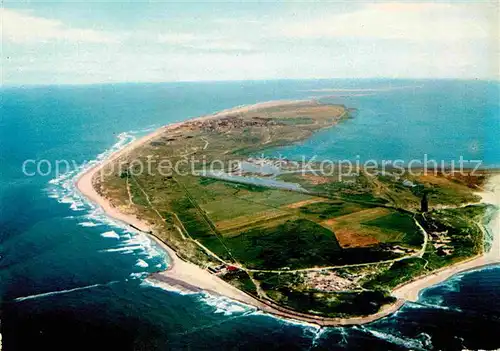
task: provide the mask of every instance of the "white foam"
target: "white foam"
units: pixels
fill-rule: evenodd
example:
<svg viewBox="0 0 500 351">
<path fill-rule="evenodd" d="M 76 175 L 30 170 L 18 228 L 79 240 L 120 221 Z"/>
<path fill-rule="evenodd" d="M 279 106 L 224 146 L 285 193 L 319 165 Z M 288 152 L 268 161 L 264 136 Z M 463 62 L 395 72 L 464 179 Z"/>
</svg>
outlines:
<svg viewBox="0 0 500 351">
<path fill-rule="evenodd" d="M 161 281 L 156 280 L 150 277 L 148 277 L 142 281 L 140 285 L 140 286 L 145 287 L 151 287 L 174 293 L 181 295 L 197 295 L 201 293 L 185 289 L 181 289 L 180 287 L 176 286 L 170 285 Z"/>
<path fill-rule="evenodd" d="M 109 149 L 98 155 L 96 159 L 91 161 L 85 162 L 81 164 L 74 164 L 72 169 L 69 171 L 64 173 L 49 181 L 49 187 L 46 189 L 50 198 L 57 199 L 59 203 L 69 204 L 72 210 L 79 211 L 91 208 L 96 208 L 92 204 L 88 202 L 84 196 L 77 191 L 75 181 L 86 171 L 101 162 L 114 152 L 118 151 L 136 139 L 135 132 L 126 132 L 118 135 L 118 141 Z"/>
<path fill-rule="evenodd" d="M 314 335 L 312 341 L 312 345 L 313 347 L 317 346 L 317 343 L 320 338 L 321 340 L 321 338 L 326 331 L 328 329 L 324 328 L 320 328 L 316 330 L 315 331 L 313 334 Z"/>
<path fill-rule="evenodd" d="M 462 280 L 466 275 L 471 273 L 471 271 L 463 271 L 465 272 L 458 273 L 454 275 L 448 279 L 435 285 L 433 285 L 423 290 L 420 294 L 420 296 L 423 296 L 426 291 L 438 288 L 444 291 L 445 292 L 459 292 L 460 290 L 460 285 Z M 480 267 L 476 270 L 480 270 L 484 269 L 484 267 Z"/>
<path fill-rule="evenodd" d="M 81 203 L 81 205 L 77 203 L 72 203 L 70 206 L 70 208 L 74 211 L 83 211 L 85 209 Z"/>
<path fill-rule="evenodd" d="M 215 308 L 214 313 L 222 314 L 228 316 L 237 313 L 243 313 L 249 311 L 253 309 L 251 307 L 235 301 L 223 296 L 215 296 L 205 292 L 203 292 L 199 299 L 205 304 Z"/>
<path fill-rule="evenodd" d="M 113 153 L 122 149 L 132 142 L 136 140 L 137 136 L 155 129 L 157 126 L 151 126 L 144 130 L 119 133 L 117 141 L 111 148 L 100 154 L 94 160 L 77 165 L 74 165 L 73 169 L 50 180 L 46 190 L 49 197 L 55 199 L 60 203 L 69 205 L 70 210 L 81 212 L 85 210 L 85 213 L 78 216 L 68 216 L 67 219 L 80 219 L 79 225 L 83 227 L 93 227 L 102 225 L 106 225 L 116 229 L 101 234 L 101 237 L 117 239 L 120 243 L 119 247 L 106 250 L 101 250 L 101 252 L 118 252 L 122 254 L 135 254 L 143 256 L 145 259 L 160 258 L 166 262 L 168 255 L 145 235 L 137 232 L 125 224 L 108 217 L 100 207 L 90 201 L 80 193 L 76 186 L 76 182 L 86 171 L 107 159 Z"/>
<path fill-rule="evenodd" d="M 144 279 L 148 277 L 149 273 L 147 272 L 134 272 L 129 275 L 130 278 L 135 279 Z"/>
<path fill-rule="evenodd" d="M 425 350 L 422 343 L 417 340 L 405 338 L 405 337 L 384 332 L 371 328 L 363 326 L 357 327 L 355 325 L 354 329 L 360 330 L 367 333 L 372 335 L 378 338 L 389 342 L 395 345 L 403 346 L 408 349 L 415 350 Z"/>
<path fill-rule="evenodd" d="M 136 266 L 140 267 L 145 268 L 149 267 L 149 264 L 143 260 L 142 259 L 138 259 L 136 263 Z"/>
<path fill-rule="evenodd" d="M 415 302 L 407 301 L 405 305 L 405 307 L 416 309 L 428 308 L 437 309 L 448 311 L 458 312 L 459 313 L 463 313 L 464 311 L 457 307 L 453 307 L 425 302 Z"/>
<path fill-rule="evenodd" d="M 93 222 L 87 221 L 85 222 L 81 222 L 77 224 L 83 227 L 92 227 L 99 226 L 102 224 Z"/>
<path fill-rule="evenodd" d="M 278 317 L 271 314 L 267 314 L 270 316 L 280 320 L 282 322 L 287 324 L 299 326 L 303 328 L 306 328 L 306 330 L 312 330 L 314 334 L 322 327 L 316 324 L 310 323 L 303 321 L 293 319 L 283 318 Z"/>
<path fill-rule="evenodd" d="M 102 237 L 118 239 L 119 241 L 120 237 L 115 231 L 109 231 L 107 232 L 101 233 L 101 235 Z"/>
<path fill-rule="evenodd" d="M 252 314 L 252 315 L 257 316 L 264 316 L 266 317 L 275 319 L 285 324 L 293 325 L 305 328 L 304 330 L 305 332 L 309 332 L 313 335 L 317 335 L 316 334 L 322 327 L 316 324 L 311 323 L 294 319 L 287 318 L 283 318 L 270 313 L 265 312 L 261 310 L 255 310 Z"/>
<path fill-rule="evenodd" d="M 113 248 L 101 250 L 98 252 L 127 252 L 132 253 L 137 250 L 143 250 L 143 247 L 139 245 L 134 245 L 136 246 L 124 246 Z"/>
<path fill-rule="evenodd" d="M 425 298 L 425 302 L 422 303 L 433 305 L 443 305 L 445 301 L 444 300 L 444 296 L 440 294 L 441 295 L 426 296 Z M 421 297 L 420 296 L 419 301 L 423 301 L 423 298 Z"/>
<path fill-rule="evenodd" d="M 91 285 L 69 289 L 62 290 L 43 293 L 37 294 L 21 297 L 15 298 L 14 301 L 18 302 L 26 300 L 44 297 L 73 292 L 92 288 L 97 287 L 102 285 L 104 284 L 94 284 L 92 285 Z M 107 283 L 110 284 L 115 282 L 110 282 L 112 283 Z"/>
<path fill-rule="evenodd" d="M 342 339 L 340 343 L 341 344 L 347 345 L 348 343 L 348 330 L 347 332 L 346 327 L 338 327 L 340 333 L 342 337 Z"/>
</svg>

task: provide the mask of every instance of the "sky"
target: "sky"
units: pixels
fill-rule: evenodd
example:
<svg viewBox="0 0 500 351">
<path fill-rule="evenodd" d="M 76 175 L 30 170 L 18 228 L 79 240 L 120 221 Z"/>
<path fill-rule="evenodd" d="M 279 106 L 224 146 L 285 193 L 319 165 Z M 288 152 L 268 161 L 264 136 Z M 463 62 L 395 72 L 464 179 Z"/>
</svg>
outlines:
<svg viewBox="0 0 500 351">
<path fill-rule="evenodd" d="M 333 78 L 432 78 L 499 79 L 499 6 L 497 1 L 440 2 L 324 2 L 320 1 L 308 2 L 170 2 L 82 1 L 64 2 L 31 0 L 26 2 L 4 0 L 0 10 L 2 45 L 1 55 L 2 85 L 113 83 L 118 82 L 143 82 Z"/>
</svg>

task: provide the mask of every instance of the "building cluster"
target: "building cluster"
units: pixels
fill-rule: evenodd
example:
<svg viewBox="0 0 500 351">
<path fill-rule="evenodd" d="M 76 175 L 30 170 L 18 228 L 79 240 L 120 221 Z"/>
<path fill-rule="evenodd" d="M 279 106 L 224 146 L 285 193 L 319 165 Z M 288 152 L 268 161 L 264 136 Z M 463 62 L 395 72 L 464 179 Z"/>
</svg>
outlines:
<svg viewBox="0 0 500 351">
<path fill-rule="evenodd" d="M 381 250 L 399 254 L 410 255 L 415 253 L 419 251 L 418 249 L 414 248 L 406 247 L 392 243 L 384 243 L 382 242 L 378 244 L 378 245 Z"/>
<path fill-rule="evenodd" d="M 224 133 L 231 130 L 236 129 L 240 129 L 250 127 L 262 127 L 272 125 L 278 125 L 275 121 L 270 118 L 255 117 L 251 119 L 245 119 L 234 116 L 226 116 L 226 117 L 203 119 L 192 121 L 188 125 L 191 130 L 198 129 L 206 131 Z"/>
<path fill-rule="evenodd" d="M 412 254 L 416 252 L 417 250 L 410 248 L 404 247 L 397 245 L 393 245 L 390 250 L 394 253 L 403 254 Z"/>
<path fill-rule="evenodd" d="M 223 264 L 213 267 L 214 266 L 210 266 L 206 269 L 211 273 L 217 275 L 223 275 L 229 272 L 234 272 L 239 270 L 239 268 L 234 266 Z"/>
<path fill-rule="evenodd" d="M 454 251 L 454 247 L 450 245 L 451 241 L 451 240 L 448 235 L 448 230 L 444 230 L 446 231 L 438 232 L 430 232 L 429 235 L 431 236 L 432 244 L 436 250 L 437 254 L 443 256 L 451 255 Z"/>
<path fill-rule="evenodd" d="M 306 279 L 306 284 L 311 288 L 317 290 L 328 292 L 336 292 L 341 291 L 356 290 L 360 288 L 358 284 L 349 279 L 342 277 L 338 276 L 335 272 L 326 270 L 310 272 L 308 272 L 305 277 Z"/>
<path fill-rule="evenodd" d="M 429 235 L 429 238 L 438 255 L 443 256 L 451 255 L 454 251 L 454 247 L 451 244 L 452 241 L 450 237 L 448 229 L 445 229 L 445 227 L 437 225 L 431 221 L 427 223 L 428 225 L 427 231 Z"/>
</svg>

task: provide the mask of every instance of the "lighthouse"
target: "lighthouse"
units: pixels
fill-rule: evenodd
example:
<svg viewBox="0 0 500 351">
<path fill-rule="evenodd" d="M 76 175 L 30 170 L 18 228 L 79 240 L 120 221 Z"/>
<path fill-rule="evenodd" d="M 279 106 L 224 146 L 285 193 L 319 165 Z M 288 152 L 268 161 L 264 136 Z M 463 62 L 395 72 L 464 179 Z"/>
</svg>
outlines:
<svg viewBox="0 0 500 351">
<path fill-rule="evenodd" d="M 427 192 L 424 192 L 421 201 L 421 212 L 426 213 L 424 212 L 428 212 L 428 205 Z"/>
</svg>

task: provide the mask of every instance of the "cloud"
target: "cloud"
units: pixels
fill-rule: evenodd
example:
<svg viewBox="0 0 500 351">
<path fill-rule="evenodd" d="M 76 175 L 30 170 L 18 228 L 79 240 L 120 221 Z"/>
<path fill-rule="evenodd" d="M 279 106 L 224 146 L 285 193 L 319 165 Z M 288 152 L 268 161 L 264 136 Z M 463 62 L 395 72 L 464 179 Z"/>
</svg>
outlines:
<svg viewBox="0 0 500 351">
<path fill-rule="evenodd" d="M 163 33 L 158 35 L 158 40 L 156 40 L 160 43 L 165 43 L 175 45 L 186 45 L 194 42 L 198 40 L 196 36 L 194 34 L 188 33 Z"/>
<path fill-rule="evenodd" d="M 92 29 L 70 28 L 60 21 L 56 20 L 33 16 L 27 13 L 6 9 L 0 9 L 0 13 L 2 36 L 3 39 L 14 43 L 36 43 L 54 41 L 83 42 L 88 43 L 115 43 L 120 40 L 117 36 L 107 32 Z"/>
<path fill-rule="evenodd" d="M 114 25 L 113 30 L 101 31 L 91 24 L 78 28 L 61 18 L 43 18 L 33 12 L 7 9 L 1 10 L 3 49 L 3 84 L 76 83 L 203 80 L 300 78 L 361 78 L 366 77 L 409 78 L 498 78 L 498 41 L 495 36 L 498 31 L 497 13 L 480 4 L 409 3 L 363 4 L 344 6 L 333 5 L 327 6 L 322 3 L 314 9 L 311 3 L 295 9 L 277 9 L 274 13 L 256 5 L 255 10 L 239 17 L 228 11 L 221 20 L 210 16 L 175 17 L 175 21 L 155 20 L 143 15 L 135 22 L 128 17 L 131 12 L 117 14 L 121 23 L 129 23 L 128 29 L 98 16 L 83 23 L 96 23 L 100 18 L 107 29 Z M 95 45 L 116 42 L 120 45 Z M 51 45 L 35 45 L 44 41 Z M 72 5 L 68 5 L 68 11 L 74 11 Z M 272 15 L 272 21 L 265 18 Z"/>
<path fill-rule="evenodd" d="M 381 3 L 366 5 L 355 11 L 346 13 L 320 16 L 312 20 L 301 21 L 299 17 L 292 23 L 283 23 L 279 31 L 282 36 L 297 38 L 335 38 L 398 39 L 412 41 L 455 41 L 464 39 L 487 38 L 489 33 L 482 18 L 478 18 L 461 7 L 449 4 L 435 3 Z"/>
<path fill-rule="evenodd" d="M 163 33 L 158 35 L 158 43 L 163 44 L 168 44 L 175 47 L 196 51 L 220 53 L 223 52 L 250 52 L 256 50 L 250 43 L 243 40 L 235 39 L 223 36 L 213 35 L 203 35 L 191 33 Z"/>
</svg>

